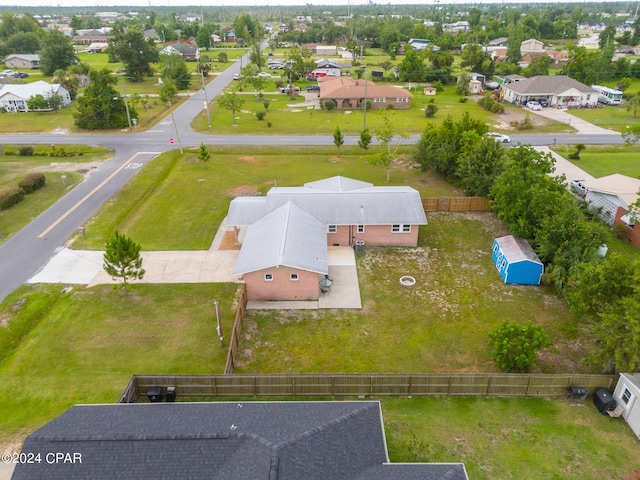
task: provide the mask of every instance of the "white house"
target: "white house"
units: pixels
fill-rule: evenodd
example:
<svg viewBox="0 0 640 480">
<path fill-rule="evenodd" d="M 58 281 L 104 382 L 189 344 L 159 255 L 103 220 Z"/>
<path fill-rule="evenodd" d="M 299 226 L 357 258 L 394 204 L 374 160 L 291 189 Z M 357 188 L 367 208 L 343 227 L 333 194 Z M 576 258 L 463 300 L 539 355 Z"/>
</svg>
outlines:
<svg viewBox="0 0 640 480">
<path fill-rule="evenodd" d="M 573 106 L 593 106 L 597 104 L 598 100 L 598 92 L 589 86 L 583 84 L 569 77 L 561 75 L 553 76 L 538 76 L 503 85 L 504 99 L 511 103 L 523 103 L 529 101 L 543 101 L 552 106 L 570 107 Z"/>
<path fill-rule="evenodd" d="M 620 174 L 611 175 L 591 180 L 587 180 L 583 182 L 587 192 L 585 196 L 585 201 L 593 208 L 598 209 L 601 220 L 612 226 L 620 207 L 626 211 L 628 211 L 631 204 L 635 203 L 638 199 L 638 193 L 640 190 L 640 179 L 633 178 Z M 634 223 L 635 219 L 622 217 L 622 220 L 629 225 Z"/>
<path fill-rule="evenodd" d="M 631 374 L 625 373 L 621 373 L 612 397 L 616 400 L 618 406 L 623 408 L 622 416 L 636 436 L 640 439 L 640 400 L 640 373 Z"/>
<path fill-rule="evenodd" d="M 42 81 L 37 81 L 29 84 L 10 84 L 2 85 L 0 89 L 0 107 L 10 112 L 24 112 L 29 111 L 27 102 L 30 98 L 39 94 L 45 98 L 49 98 L 54 95 L 60 95 L 62 98 L 62 105 L 67 107 L 71 102 L 71 98 L 68 90 L 67 90 L 59 84 L 52 84 Z"/>
<path fill-rule="evenodd" d="M 543 42 L 533 38 L 525 40 L 521 43 L 520 49 L 521 53 L 537 52 L 541 52 L 545 51 Z"/>
<path fill-rule="evenodd" d="M 583 47 L 588 50 L 594 50 L 599 49 L 599 35 L 593 35 L 593 36 L 582 38 L 578 41 L 577 46 L 579 47 Z"/>
</svg>

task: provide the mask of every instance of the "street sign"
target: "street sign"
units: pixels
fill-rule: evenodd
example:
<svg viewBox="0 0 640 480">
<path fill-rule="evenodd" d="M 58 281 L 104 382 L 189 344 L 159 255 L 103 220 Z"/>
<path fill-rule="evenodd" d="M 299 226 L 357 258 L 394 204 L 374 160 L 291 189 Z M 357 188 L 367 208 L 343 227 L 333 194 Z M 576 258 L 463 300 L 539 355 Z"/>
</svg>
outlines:
<svg viewBox="0 0 640 480">
<path fill-rule="evenodd" d="M 169 141 L 170 144 L 174 144 L 174 138 L 170 138 Z"/>
</svg>

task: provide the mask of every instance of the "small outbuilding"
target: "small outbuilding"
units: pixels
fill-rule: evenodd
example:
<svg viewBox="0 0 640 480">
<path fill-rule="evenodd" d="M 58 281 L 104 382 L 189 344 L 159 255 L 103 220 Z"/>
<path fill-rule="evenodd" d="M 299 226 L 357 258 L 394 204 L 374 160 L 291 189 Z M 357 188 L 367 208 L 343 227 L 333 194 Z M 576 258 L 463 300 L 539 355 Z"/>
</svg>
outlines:
<svg viewBox="0 0 640 480">
<path fill-rule="evenodd" d="M 617 405 L 623 409 L 621 415 L 627 423 L 636 436 L 640 439 L 640 373 L 631 374 L 627 373 L 621 373 L 612 397 L 617 401 Z"/>
<path fill-rule="evenodd" d="M 492 258 L 501 276 L 506 284 L 535 285 L 539 285 L 544 269 L 543 265 L 531 247 L 525 240 L 510 235 L 495 239 L 492 248 Z"/>
</svg>

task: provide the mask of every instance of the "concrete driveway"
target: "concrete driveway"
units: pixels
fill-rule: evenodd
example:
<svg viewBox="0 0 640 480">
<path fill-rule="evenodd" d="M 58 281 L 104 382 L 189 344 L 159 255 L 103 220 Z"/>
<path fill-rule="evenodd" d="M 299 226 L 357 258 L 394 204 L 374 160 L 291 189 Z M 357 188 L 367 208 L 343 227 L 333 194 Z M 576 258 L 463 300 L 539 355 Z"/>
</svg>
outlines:
<svg viewBox="0 0 640 480">
<path fill-rule="evenodd" d="M 605 134 L 616 134 L 617 132 L 599 127 L 575 116 L 571 114 L 566 110 L 554 108 L 543 108 L 542 110 L 534 111 L 524 107 L 522 108 L 529 113 L 530 113 L 544 117 L 558 122 L 567 124 L 576 129 L 578 134 L 588 135 Z"/>
<path fill-rule="evenodd" d="M 568 182 L 575 180 L 591 180 L 595 178 L 577 166 L 551 150 L 545 146 L 540 147 L 535 147 L 536 150 L 546 154 L 551 154 L 556 161 L 555 167 L 556 167 L 555 175 L 560 175 L 564 174 Z"/>
</svg>

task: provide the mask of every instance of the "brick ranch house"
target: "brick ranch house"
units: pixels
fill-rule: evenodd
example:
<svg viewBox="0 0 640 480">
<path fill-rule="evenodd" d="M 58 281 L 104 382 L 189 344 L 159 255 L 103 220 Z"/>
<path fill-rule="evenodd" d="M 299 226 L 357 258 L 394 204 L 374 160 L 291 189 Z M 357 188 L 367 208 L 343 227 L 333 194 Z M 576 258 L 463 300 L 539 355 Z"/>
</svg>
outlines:
<svg viewBox="0 0 640 480">
<path fill-rule="evenodd" d="M 237 244 L 241 242 L 241 250 L 233 273 L 246 281 L 248 299 L 256 301 L 279 300 L 317 300 L 319 296 L 318 280 L 328 273 L 328 246 L 355 246 L 357 241 L 376 246 L 417 246 L 419 225 L 426 225 L 427 221 L 418 191 L 408 186 L 380 186 L 344 177 L 337 176 L 305 184 L 301 187 L 274 187 L 264 197 L 238 197 L 231 202 L 226 224 L 233 227 Z"/>
<path fill-rule="evenodd" d="M 410 102 L 413 95 L 404 88 L 392 86 L 381 86 L 365 80 L 356 80 L 348 76 L 334 77 L 325 76 L 317 79 L 320 90 L 319 96 L 321 105 L 328 100 L 332 100 L 335 104 L 335 109 L 344 110 L 363 109 L 365 99 L 371 101 L 369 109 L 381 109 L 388 108 L 390 104 L 396 109 L 402 110 L 411 108 Z"/>
</svg>

